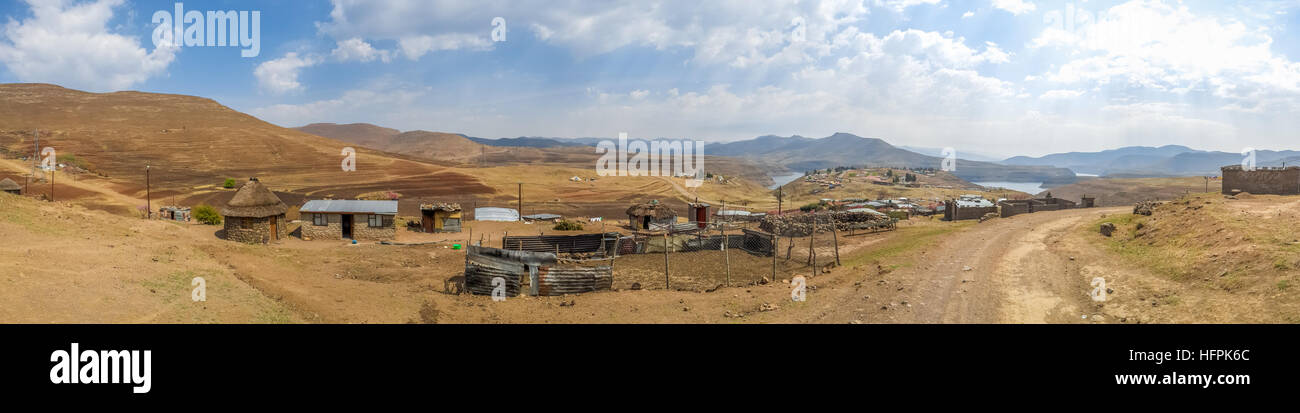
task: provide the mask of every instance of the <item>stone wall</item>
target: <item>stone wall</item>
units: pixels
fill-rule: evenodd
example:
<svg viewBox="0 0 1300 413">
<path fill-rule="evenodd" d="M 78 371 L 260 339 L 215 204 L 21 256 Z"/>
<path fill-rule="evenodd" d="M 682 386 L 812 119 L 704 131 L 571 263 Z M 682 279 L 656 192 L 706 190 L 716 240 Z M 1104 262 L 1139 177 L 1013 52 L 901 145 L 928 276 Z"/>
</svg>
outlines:
<svg viewBox="0 0 1300 413">
<path fill-rule="evenodd" d="M 271 217 L 257 218 L 236 217 L 226 216 L 224 220 L 224 230 L 225 238 L 229 240 L 247 243 L 266 243 L 272 240 L 270 227 Z M 283 214 L 277 217 L 277 225 L 278 239 L 284 239 L 287 235 L 287 222 Z"/>
<path fill-rule="evenodd" d="M 1007 201 L 1002 201 L 998 203 L 1001 218 L 1005 218 L 1021 214 L 1031 213 L 1031 201 L 1025 200 L 1011 200 Z"/>
<path fill-rule="evenodd" d="M 1238 164 L 1222 168 L 1223 183 L 1221 192 L 1226 195 L 1231 195 L 1236 190 L 1253 194 L 1300 195 L 1300 167 L 1272 168 L 1258 168 L 1253 171 L 1245 171 Z"/>
<path fill-rule="evenodd" d="M 342 240 L 342 214 L 324 214 L 327 218 L 327 225 L 321 226 L 315 225 L 314 213 L 302 213 L 302 236 L 307 240 Z M 369 214 L 353 214 L 352 239 L 361 240 L 395 240 L 396 231 L 393 217 L 388 217 L 385 221 L 386 226 L 373 228 L 369 227 L 368 220 Z"/>
</svg>

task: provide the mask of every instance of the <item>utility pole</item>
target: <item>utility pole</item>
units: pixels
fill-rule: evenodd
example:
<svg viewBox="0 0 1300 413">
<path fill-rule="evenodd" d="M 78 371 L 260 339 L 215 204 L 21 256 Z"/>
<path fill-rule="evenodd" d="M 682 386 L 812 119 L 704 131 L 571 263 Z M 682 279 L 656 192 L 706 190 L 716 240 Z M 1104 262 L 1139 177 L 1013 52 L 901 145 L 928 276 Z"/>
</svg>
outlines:
<svg viewBox="0 0 1300 413">
<path fill-rule="evenodd" d="M 518 208 L 519 222 L 523 222 L 523 216 L 524 216 L 522 200 L 522 183 L 518 183 Z"/>
<path fill-rule="evenodd" d="M 778 187 L 778 211 L 777 215 L 780 216 L 782 213 L 783 190 L 783 186 L 779 186 L 781 187 Z"/>
<path fill-rule="evenodd" d="M 147 164 L 146 167 L 146 192 L 147 196 L 146 215 L 146 219 L 151 218 L 152 214 L 151 201 L 150 174 L 151 166 Z"/>
</svg>

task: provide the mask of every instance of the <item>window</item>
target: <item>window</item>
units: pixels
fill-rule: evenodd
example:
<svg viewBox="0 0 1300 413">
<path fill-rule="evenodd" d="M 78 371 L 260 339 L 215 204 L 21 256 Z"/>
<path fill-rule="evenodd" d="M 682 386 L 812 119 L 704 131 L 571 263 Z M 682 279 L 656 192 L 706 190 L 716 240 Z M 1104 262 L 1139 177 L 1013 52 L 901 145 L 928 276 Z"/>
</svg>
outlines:
<svg viewBox="0 0 1300 413">
<path fill-rule="evenodd" d="M 368 219 L 370 227 L 382 227 L 383 225 L 382 215 L 369 215 Z"/>
<path fill-rule="evenodd" d="M 313 224 L 316 226 L 325 226 L 328 224 L 327 219 L 328 216 L 325 214 L 315 213 L 317 214 L 313 214 Z"/>
</svg>

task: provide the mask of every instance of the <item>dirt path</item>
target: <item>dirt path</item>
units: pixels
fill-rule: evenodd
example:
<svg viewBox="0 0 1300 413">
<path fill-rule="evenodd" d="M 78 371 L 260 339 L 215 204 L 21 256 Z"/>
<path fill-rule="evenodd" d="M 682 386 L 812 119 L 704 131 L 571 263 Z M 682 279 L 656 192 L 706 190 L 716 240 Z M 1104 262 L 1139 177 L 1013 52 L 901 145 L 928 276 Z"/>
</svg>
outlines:
<svg viewBox="0 0 1300 413">
<path fill-rule="evenodd" d="M 1083 316 L 1091 309 L 1088 280 L 1079 271 L 1080 266 L 1065 252 L 1055 246 L 1078 225 L 1102 214 L 1123 212 L 1122 209 L 1110 208 L 1044 212 L 994 220 L 948 236 L 935 247 L 916 252 L 912 258 L 913 265 L 856 280 L 853 287 L 823 299 L 834 300 L 825 313 L 802 322 L 932 323 L 1054 323 L 1089 322 Z"/>
</svg>

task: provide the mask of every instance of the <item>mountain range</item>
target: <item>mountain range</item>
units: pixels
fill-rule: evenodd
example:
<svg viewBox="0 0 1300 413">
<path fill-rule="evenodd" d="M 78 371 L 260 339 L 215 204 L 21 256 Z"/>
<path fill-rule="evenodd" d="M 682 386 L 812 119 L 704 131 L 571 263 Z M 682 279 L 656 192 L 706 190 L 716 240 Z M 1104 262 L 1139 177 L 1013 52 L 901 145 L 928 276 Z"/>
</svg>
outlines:
<svg viewBox="0 0 1300 413">
<path fill-rule="evenodd" d="M 1111 177 L 1217 176 L 1222 166 L 1240 164 L 1244 156 L 1239 153 L 1197 150 L 1179 145 L 1167 145 L 1158 147 L 1134 146 L 1096 152 L 1075 152 L 1052 154 L 1039 157 L 1017 156 L 1001 161 L 1002 164 L 1027 166 L 1031 165 L 1067 168 L 1077 173 Z M 1300 164 L 1300 151 L 1290 151 L 1256 150 L 1256 166 L 1276 166 Z"/>
</svg>

